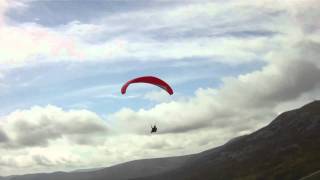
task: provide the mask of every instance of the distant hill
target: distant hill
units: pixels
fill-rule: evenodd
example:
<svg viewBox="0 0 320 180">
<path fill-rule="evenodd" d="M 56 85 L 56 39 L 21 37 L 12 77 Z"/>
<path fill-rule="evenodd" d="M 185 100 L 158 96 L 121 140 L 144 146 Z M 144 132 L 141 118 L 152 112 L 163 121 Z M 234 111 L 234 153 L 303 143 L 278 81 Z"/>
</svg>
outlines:
<svg viewBox="0 0 320 180">
<path fill-rule="evenodd" d="M 31 174 L 13 177 L 9 180 L 104 180 L 108 179 L 113 180 L 126 180 L 132 178 L 144 176 L 154 175 L 160 173 L 182 166 L 188 160 L 193 156 L 179 156 L 181 157 L 162 158 L 133 161 L 106 168 L 102 168 L 97 170 L 93 169 L 94 170 L 80 170 L 80 172 L 76 171 L 67 173 L 67 172 L 46 173 L 36 174 Z"/>
<path fill-rule="evenodd" d="M 84 172 L 60 172 L 45 174 L 38 174 L 15 176 L 8 179 L 13 180 L 116 180 L 214 180 L 309 180 L 320 179 L 320 174 L 316 172 L 320 169 L 320 101 L 316 101 L 302 107 L 302 108 L 286 112 L 279 116 L 267 126 L 249 135 L 239 137 L 231 140 L 224 145 L 201 153 L 187 156 L 151 159 L 133 161 L 106 168 L 86 171 Z"/>
</svg>

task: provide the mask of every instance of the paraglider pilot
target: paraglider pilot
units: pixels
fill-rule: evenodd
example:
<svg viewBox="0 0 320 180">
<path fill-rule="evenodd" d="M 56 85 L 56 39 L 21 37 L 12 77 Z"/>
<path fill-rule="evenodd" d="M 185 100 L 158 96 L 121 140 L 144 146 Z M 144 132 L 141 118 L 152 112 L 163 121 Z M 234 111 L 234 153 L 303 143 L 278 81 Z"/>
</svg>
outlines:
<svg viewBox="0 0 320 180">
<path fill-rule="evenodd" d="M 151 133 L 156 133 L 157 132 L 157 128 L 155 124 L 153 127 L 151 125 Z"/>
</svg>

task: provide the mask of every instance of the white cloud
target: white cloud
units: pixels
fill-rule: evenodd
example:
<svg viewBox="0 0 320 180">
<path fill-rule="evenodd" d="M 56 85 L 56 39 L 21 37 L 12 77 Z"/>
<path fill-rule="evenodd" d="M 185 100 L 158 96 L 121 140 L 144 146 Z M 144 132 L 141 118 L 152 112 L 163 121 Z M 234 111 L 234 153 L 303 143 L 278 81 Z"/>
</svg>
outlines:
<svg viewBox="0 0 320 180">
<path fill-rule="evenodd" d="M 20 169 L 19 174 L 41 171 L 66 170 L 75 168 L 79 168 L 85 164 L 83 155 L 88 151 L 83 151 L 78 149 L 88 149 L 92 152 L 95 151 L 95 147 L 104 143 L 106 139 L 110 134 L 110 129 L 104 120 L 94 113 L 87 110 L 71 110 L 67 111 L 51 105 L 44 107 L 35 106 L 28 110 L 18 110 L 6 116 L 1 118 L 0 141 L 0 153 L 6 154 L 0 157 L 0 175 L 11 174 L 17 174 L 17 169 Z"/>
<path fill-rule="evenodd" d="M 34 146 L 48 146 L 51 142 L 62 138 L 66 138 L 71 141 L 75 143 L 84 144 L 80 141 L 76 139 L 78 135 L 89 140 L 92 136 L 96 136 L 100 134 L 105 135 L 108 131 L 107 124 L 95 114 L 86 110 L 76 110 L 64 111 L 60 108 L 49 105 L 45 107 L 33 107 L 29 110 L 18 110 L 8 115 L 5 119 L 1 121 L 2 128 L 8 139 L 3 145 L 3 147 L 12 148 L 22 148 Z"/>
<path fill-rule="evenodd" d="M 165 91 L 153 91 L 146 93 L 144 96 L 145 99 L 157 102 L 167 102 L 172 100 L 172 97 Z"/>
</svg>

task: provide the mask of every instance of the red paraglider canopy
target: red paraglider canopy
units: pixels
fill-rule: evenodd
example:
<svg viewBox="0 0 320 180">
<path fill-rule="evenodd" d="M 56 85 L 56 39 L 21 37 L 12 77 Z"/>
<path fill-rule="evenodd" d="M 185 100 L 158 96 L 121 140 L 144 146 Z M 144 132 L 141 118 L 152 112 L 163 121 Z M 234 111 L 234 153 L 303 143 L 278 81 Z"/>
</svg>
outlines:
<svg viewBox="0 0 320 180">
<path fill-rule="evenodd" d="M 171 95 L 173 94 L 173 89 L 164 81 L 156 77 L 152 76 L 142 76 L 144 77 L 140 77 L 130 80 L 122 86 L 121 91 L 122 94 L 125 94 L 127 89 L 130 84 L 135 83 L 147 83 L 155 85 L 165 90 Z"/>
</svg>

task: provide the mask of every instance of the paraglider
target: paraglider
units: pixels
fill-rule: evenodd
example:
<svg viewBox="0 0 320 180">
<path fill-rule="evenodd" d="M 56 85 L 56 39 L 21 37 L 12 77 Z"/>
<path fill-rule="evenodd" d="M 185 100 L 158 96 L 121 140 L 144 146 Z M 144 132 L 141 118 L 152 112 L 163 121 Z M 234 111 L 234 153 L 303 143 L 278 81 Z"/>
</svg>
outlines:
<svg viewBox="0 0 320 180">
<path fill-rule="evenodd" d="M 157 128 L 155 124 L 153 127 L 151 125 L 151 133 L 156 133 L 157 132 Z"/>
<path fill-rule="evenodd" d="M 141 77 L 135 78 L 130 80 L 123 85 L 121 89 L 121 93 L 124 95 L 126 93 L 127 89 L 128 88 L 130 84 L 137 83 L 146 83 L 158 86 L 159 87 L 166 91 L 168 94 L 172 95 L 174 93 L 172 88 L 171 88 L 169 84 L 162 80 L 156 77 L 152 76 L 143 76 Z M 151 126 L 151 133 L 155 133 L 157 132 L 157 128 L 155 124 L 154 126 Z"/>
<path fill-rule="evenodd" d="M 155 85 L 165 90 L 168 94 L 172 95 L 173 94 L 173 90 L 170 86 L 169 84 L 168 84 L 164 81 L 156 77 L 152 76 L 142 76 L 144 77 L 140 77 L 130 80 L 123 85 L 121 89 L 121 93 L 124 94 L 125 94 L 127 89 L 130 84 L 137 83 L 146 83 Z"/>
</svg>

